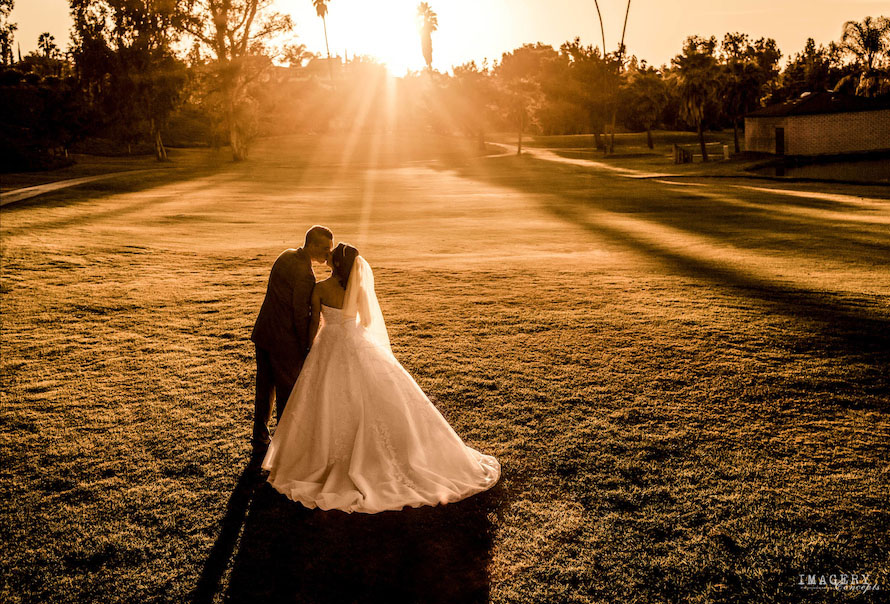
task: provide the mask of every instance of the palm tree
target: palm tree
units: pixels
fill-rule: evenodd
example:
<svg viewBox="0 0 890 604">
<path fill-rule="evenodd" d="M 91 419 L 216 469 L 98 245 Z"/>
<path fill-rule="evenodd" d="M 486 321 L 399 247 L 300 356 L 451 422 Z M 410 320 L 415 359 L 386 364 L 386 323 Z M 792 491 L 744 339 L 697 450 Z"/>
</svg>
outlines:
<svg viewBox="0 0 890 604">
<path fill-rule="evenodd" d="M 849 21 L 844 24 L 842 38 L 842 47 L 855 56 L 859 65 L 866 73 L 870 73 L 883 56 L 890 52 L 890 19 L 883 17 L 874 18 L 866 17 L 862 22 Z"/>
<path fill-rule="evenodd" d="M 880 69 L 885 57 L 890 56 L 890 19 L 883 17 L 876 18 L 866 17 L 862 22 L 848 21 L 844 25 L 841 43 L 841 48 L 854 56 L 858 67 L 858 71 L 844 77 L 838 85 L 840 89 L 845 82 L 848 86 L 858 79 L 855 94 L 865 96 L 876 96 L 885 93 L 890 87 L 890 80 L 886 71 Z"/>
<path fill-rule="evenodd" d="M 58 48 L 54 41 L 54 36 L 48 32 L 43 32 L 38 39 L 38 47 L 44 54 L 46 58 L 53 58 L 59 49 Z"/>
<path fill-rule="evenodd" d="M 625 51 L 624 41 L 631 0 L 628 0 L 620 44 L 618 50 L 618 76 L 615 83 L 615 98 L 617 99 L 620 75 L 623 68 L 623 59 Z M 610 138 L 609 153 L 614 153 L 615 128 L 617 109 L 617 103 L 613 105 L 611 132 Z M 651 142 L 651 133 L 650 136 L 650 144 Z"/>
<path fill-rule="evenodd" d="M 601 30 L 602 46 L 602 56 L 604 64 L 606 68 L 603 73 L 605 78 L 607 74 L 607 70 L 608 66 L 606 60 L 606 48 L 603 22 L 599 5 L 598 0 L 594 0 L 600 26 Z M 599 128 L 596 128 L 596 141 L 597 149 L 600 149 L 600 141 Z M 604 113 L 607 109 L 607 105 L 604 101 L 603 108 Z M 604 153 L 607 153 L 607 149 L 604 145 L 602 148 Z M 603 123 L 606 122 L 604 118 Z"/>
<path fill-rule="evenodd" d="M 14 7 L 14 0 L 0 0 L 0 62 L 4 65 L 11 65 L 13 62 L 13 52 L 12 50 L 14 38 L 14 34 L 17 29 L 17 25 L 13 23 L 9 23 L 9 17 Z"/>
<path fill-rule="evenodd" d="M 437 30 L 438 26 L 437 14 L 431 8 L 427 2 L 422 2 L 418 5 L 417 12 L 417 17 L 420 22 L 419 27 L 420 31 L 423 56 L 429 70 L 432 71 L 432 46 L 431 33 Z"/>
<path fill-rule="evenodd" d="M 598 4 L 598 0 L 594 0 L 596 8 L 601 29 L 603 58 L 605 58 L 606 49 L 604 32 L 604 28 L 600 9 Z"/>
<path fill-rule="evenodd" d="M 318 17 L 322 18 L 325 37 L 326 49 L 328 62 L 329 74 L 332 80 L 333 79 L 331 62 L 331 57 L 329 49 L 328 37 L 326 27 L 326 15 L 328 11 L 327 3 L 331 0 L 311 0 L 316 11 Z"/>
</svg>

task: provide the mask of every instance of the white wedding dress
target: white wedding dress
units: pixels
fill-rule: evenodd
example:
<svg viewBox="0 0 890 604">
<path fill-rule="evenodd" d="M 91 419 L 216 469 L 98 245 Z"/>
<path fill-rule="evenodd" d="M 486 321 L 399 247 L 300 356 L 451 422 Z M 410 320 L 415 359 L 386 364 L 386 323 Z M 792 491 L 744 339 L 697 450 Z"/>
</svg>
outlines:
<svg viewBox="0 0 890 604">
<path fill-rule="evenodd" d="M 309 508 L 370 513 L 458 501 L 492 487 L 501 476 L 498 460 L 466 446 L 408 373 L 393 356 L 373 286 L 373 275 L 366 261 L 358 255 L 351 271 L 343 309 L 321 306 L 322 323 L 269 446 L 262 466 L 270 472 L 268 480 L 277 491 Z"/>
</svg>

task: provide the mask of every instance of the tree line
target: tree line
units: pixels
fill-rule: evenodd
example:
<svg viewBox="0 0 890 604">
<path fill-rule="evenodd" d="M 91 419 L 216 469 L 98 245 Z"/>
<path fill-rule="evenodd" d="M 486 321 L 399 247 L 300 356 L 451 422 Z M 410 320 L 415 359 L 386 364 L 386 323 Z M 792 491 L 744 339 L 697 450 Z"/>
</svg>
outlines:
<svg viewBox="0 0 890 604">
<path fill-rule="evenodd" d="M 8 22 L 14 0 L 0 0 L 0 133 L 4 167 L 46 166 L 76 144 L 85 149 L 99 141 L 133 151 L 151 150 L 159 160 L 165 160 L 167 143 L 229 145 L 235 161 L 247 158 L 252 139 L 265 134 L 375 129 L 463 133 L 483 141 L 487 132 L 514 130 L 521 146 L 523 134 L 593 134 L 599 150 L 614 152 L 615 130 L 644 131 L 652 148 L 652 129 L 696 130 L 706 160 L 705 131 L 733 128 L 737 153 L 743 115 L 759 107 L 798 98 L 804 93 L 828 90 L 871 97 L 890 96 L 890 19 L 879 17 L 844 23 L 839 40 L 821 47 L 810 38 L 803 49 L 785 59 L 774 40 L 733 32 L 721 38 L 690 36 L 668 66 L 654 67 L 626 52 L 623 42 L 611 53 L 577 38 L 559 45 L 527 44 L 506 53 L 492 64 L 469 62 L 445 74 L 432 69 L 433 36 L 438 30 L 437 15 L 426 1 L 418 5 L 418 48 L 428 68 L 393 80 L 382 65 L 367 57 L 320 57 L 299 44 L 272 44 L 294 28 L 288 16 L 274 12 L 271 0 L 70 0 L 73 23 L 69 47 L 64 54 L 50 34 L 41 34 L 37 51 L 16 58 L 12 49 L 16 25 Z M 327 33 L 327 0 L 311 0 Z"/>
</svg>

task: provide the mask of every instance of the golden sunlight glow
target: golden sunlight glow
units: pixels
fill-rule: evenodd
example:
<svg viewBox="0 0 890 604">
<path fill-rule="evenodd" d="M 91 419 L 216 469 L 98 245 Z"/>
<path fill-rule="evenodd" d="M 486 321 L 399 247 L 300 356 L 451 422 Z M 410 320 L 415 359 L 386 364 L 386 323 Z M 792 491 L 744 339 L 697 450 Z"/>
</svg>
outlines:
<svg viewBox="0 0 890 604">
<path fill-rule="evenodd" d="M 765 36 L 775 38 L 786 58 L 801 50 L 809 36 L 820 46 L 839 39 L 843 22 L 886 13 L 886 2 L 863 0 L 840 2 L 801 0 L 745 0 L 685 0 L 679 10 L 678 3 L 650 0 L 632 3 L 626 37 L 628 51 L 652 65 L 667 64 L 681 50 L 685 37 L 692 34 L 721 36 L 728 31 L 746 32 L 754 38 Z M 439 30 L 433 34 L 433 67 L 445 72 L 455 65 L 487 58 L 492 62 L 524 43 L 542 42 L 556 46 L 579 35 L 583 43 L 601 45 L 600 28 L 594 3 L 589 0 L 428 0 L 439 17 Z M 418 0 L 329 0 L 327 24 L 331 54 L 340 56 L 360 54 L 373 55 L 388 66 L 394 75 L 401 76 L 406 69 L 418 70 L 424 67 L 415 19 Z M 35 49 L 40 32 L 51 32 L 62 47 L 69 38 L 72 21 L 67 0 L 17 0 L 10 21 L 18 25 L 14 40 L 24 55 Z M 292 16 L 295 24 L 293 35 L 312 52 L 325 53 L 325 38 L 321 19 L 316 16 L 311 0 L 272 0 L 273 9 Z M 609 50 L 615 48 L 621 35 L 627 0 L 599 0 Z"/>
<path fill-rule="evenodd" d="M 377 2 L 363 2 L 353 4 L 351 19 L 344 24 L 344 39 L 354 41 L 354 46 L 349 55 L 363 54 L 372 56 L 386 65 L 393 75 L 401 76 L 408 70 L 417 70 L 423 68 L 424 64 L 416 18 L 416 2 L 412 0 L 385 0 Z"/>
<path fill-rule="evenodd" d="M 407 70 L 422 70 L 425 66 L 422 54 L 416 16 L 418 0 L 380 0 L 374 3 L 363 0 L 333 0 L 328 4 L 327 27 L 328 39 L 331 55 L 351 58 L 357 55 L 369 56 L 386 65 L 392 75 L 403 76 Z M 307 44 L 312 50 L 325 52 L 323 24 L 311 8 L 311 0 L 277 0 L 280 8 L 291 13 L 295 19 L 300 42 Z M 446 39 L 434 32 L 433 41 L 434 67 L 446 70 L 452 65 L 435 59 L 444 57 Z"/>
</svg>

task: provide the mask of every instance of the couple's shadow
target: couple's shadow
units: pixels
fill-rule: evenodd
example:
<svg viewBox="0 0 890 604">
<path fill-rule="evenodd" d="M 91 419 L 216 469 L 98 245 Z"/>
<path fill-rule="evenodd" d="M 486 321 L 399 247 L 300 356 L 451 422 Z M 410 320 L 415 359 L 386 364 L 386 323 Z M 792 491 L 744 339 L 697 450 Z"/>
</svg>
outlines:
<svg viewBox="0 0 890 604">
<path fill-rule="evenodd" d="M 225 594 L 226 602 L 364 603 L 369 602 L 464 603 L 489 602 L 488 566 L 490 561 L 493 530 L 489 515 L 496 511 L 499 487 L 446 506 L 412 508 L 370 515 L 335 511 L 310 510 L 281 496 L 256 474 L 254 458 L 239 481 L 231 497 L 218 540 L 208 558 L 194 596 L 194 602 L 212 601 L 233 552 L 234 559 Z"/>
</svg>

